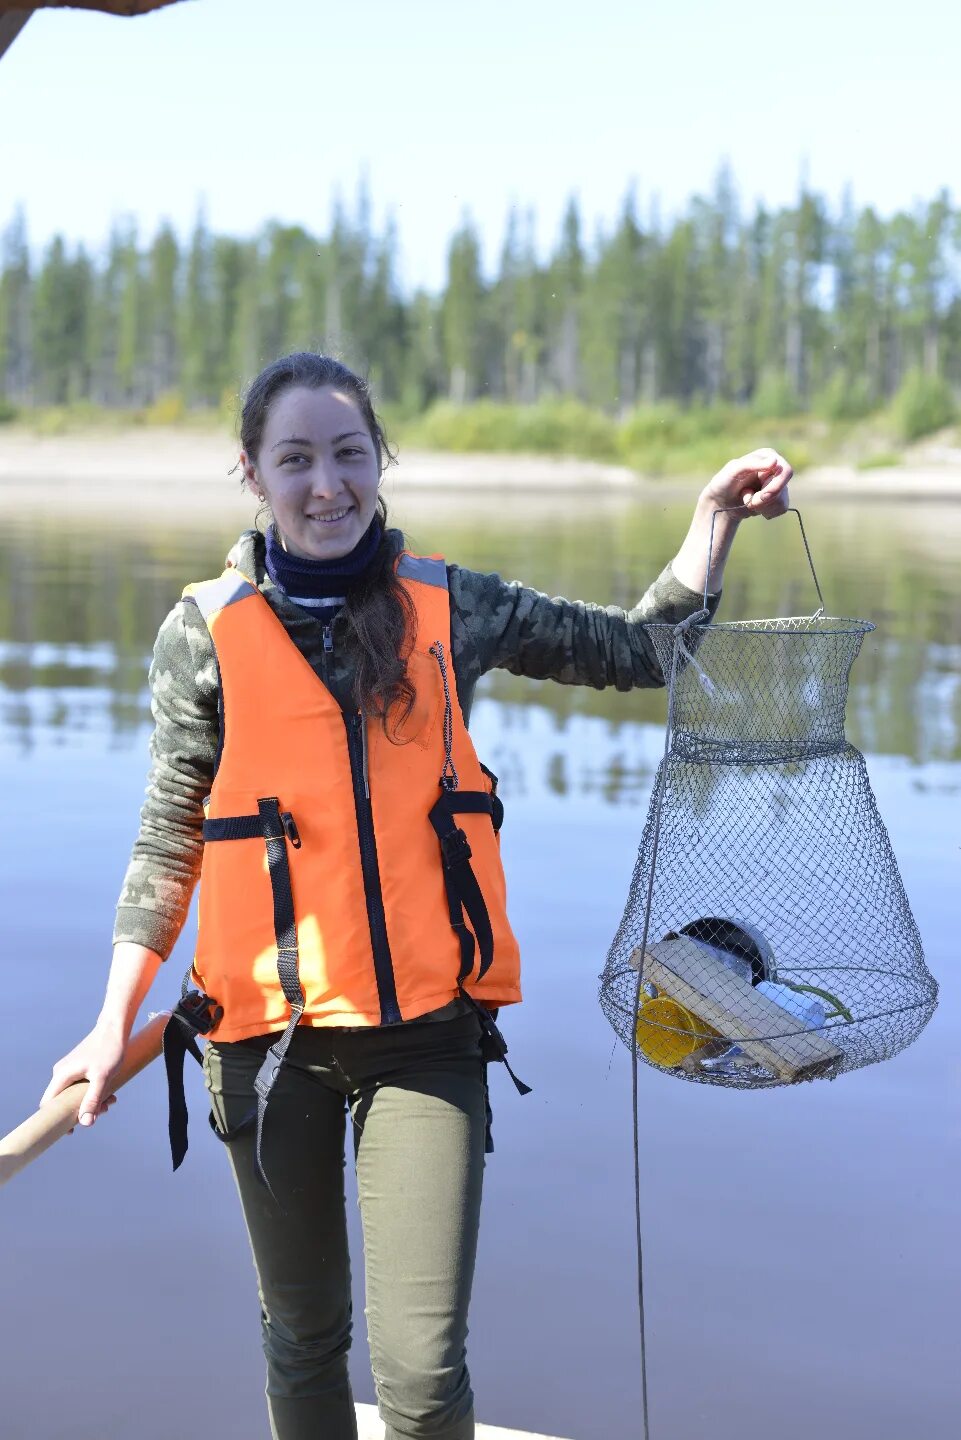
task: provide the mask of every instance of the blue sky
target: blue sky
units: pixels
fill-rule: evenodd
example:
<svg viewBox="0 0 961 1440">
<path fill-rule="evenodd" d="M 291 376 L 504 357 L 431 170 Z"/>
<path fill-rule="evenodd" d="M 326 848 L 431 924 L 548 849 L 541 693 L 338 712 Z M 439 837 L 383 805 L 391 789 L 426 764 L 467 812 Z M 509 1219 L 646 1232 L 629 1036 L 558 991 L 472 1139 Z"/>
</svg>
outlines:
<svg viewBox="0 0 961 1440">
<path fill-rule="evenodd" d="M 135 214 L 148 234 L 164 216 L 186 231 L 203 196 L 213 228 L 248 235 L 271 216 L 325 231 L 335 189 L 352 201 L 362 170 L 369 178 L 377 220 L 392 206 L 401 236 L 404 282 L 435 287 L 442 280 L 447 239 L 468 206 L 481 228 L 486 265 L 495 263 L 509 206 L 535 207 L 539 248 L 551 246 L 567 195 L 578 193 L 589 232 L 611 221 L 632 178 L 644 210 L 655 193 L 667 215 L 710 186 L 721 160 L 730 161 L 744 203 L 789 201 L 804 163 L 812 186 L 836 202 L 849 181 L 856 200 L 887 212 L 959 186 L 961 7 L 942 0 L 780 3 L 776 0 L 590 0 L 489 0 L 460 7 L 447 0 L 269 0 L 193 0 L 133 21 L 62 10 L 38 13 L 0 63 L 0 225 L 22 201 L 35 243 L 57 231 L 99 245 L 116 214 Z"/>
</svg>

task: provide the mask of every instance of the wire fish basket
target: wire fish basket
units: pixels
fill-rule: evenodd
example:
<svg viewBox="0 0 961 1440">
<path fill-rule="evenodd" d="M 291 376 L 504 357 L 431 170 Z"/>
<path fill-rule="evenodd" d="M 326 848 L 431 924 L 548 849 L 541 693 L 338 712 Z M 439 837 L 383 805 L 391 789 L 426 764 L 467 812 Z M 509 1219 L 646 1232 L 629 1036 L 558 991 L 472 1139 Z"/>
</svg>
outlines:
<svg viewBox="0 0 961 1440">
<path fill-rule="evenodd" d="M 600 1004 L 621 1040 L 645 1062 L 682 1079 L 746 1088 L 767 1087 L 831 1076 L 891 1057 L 915 1040 L 937 1007 L 937 984 L 925 965 L 921 941 L 861 754 L 845 737 L 844 724 L 849 674 L 871 622 L 825 616 L 823 603 L 813 616 L 708 624 L 705 610 L 679 625 L 648 627 L 669 687 L 666 738 L 625 910 L 601 977 Z M 798 519 L 819 599 L 821 594 L 800 515 Z"/>
</svg>

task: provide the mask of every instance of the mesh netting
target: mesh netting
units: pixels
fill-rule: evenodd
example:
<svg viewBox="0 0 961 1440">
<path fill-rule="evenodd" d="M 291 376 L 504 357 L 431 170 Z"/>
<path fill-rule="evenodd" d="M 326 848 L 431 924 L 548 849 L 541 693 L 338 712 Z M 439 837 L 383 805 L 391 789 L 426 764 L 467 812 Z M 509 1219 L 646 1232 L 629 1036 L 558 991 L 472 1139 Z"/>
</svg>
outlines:
<svg viewBox="0 0 961 1440">
<path fill-rule="evenodd" d="M 745 1087 L 770 1086 L 835 1074 L 893 1056 L 916 1037 L 935 1009 L 938 987 L 924 964 L 921 942 L 860 753 L 844 737 L 844 714 L 849 672 L 870 622 L 821 616 L 649 629 L 669 685 L 668 736 L 622 921 L 602 973 L 601 1005 L 621 1039 L 648 1063 L 687 1079 Z"/>
</svg>

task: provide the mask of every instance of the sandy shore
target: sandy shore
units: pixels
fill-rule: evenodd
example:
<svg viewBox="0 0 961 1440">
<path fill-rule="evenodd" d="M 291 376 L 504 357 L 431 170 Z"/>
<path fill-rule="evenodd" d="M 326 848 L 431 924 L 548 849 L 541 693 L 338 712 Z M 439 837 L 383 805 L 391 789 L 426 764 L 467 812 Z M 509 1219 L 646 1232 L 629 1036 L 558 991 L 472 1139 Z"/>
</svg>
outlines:
<svg viewBox="0 0 961 1440">
<path fill-rule="evenodd" d="M 250 512 L 250 497 L 242 494 L 238 474 L 230 474 L 237 460 L 237 443 L 226 434 L 159 429 L 38 437 L 16 427 L 0 428 L 0 500 L 7 505 L 168 512 Z M 572 501 L 580 492 L 595 499 L 599 493 L 620 502 L 655 497 L 661 502 L 688 497 L 706 478 L 658 480 L 640 478 L 625 467 L 549 457 L 445 454 L 405 451 L 384 480 L 388 502 L 415 503 L 421 494 L 433 504 L 479 498 L 485 493 L 562 491 Z M 961 501 L 961 462 L 951 461 L 863 471 L 842 465 L 803 471 L 797 482 L 811 498 Z"/>
</svg>

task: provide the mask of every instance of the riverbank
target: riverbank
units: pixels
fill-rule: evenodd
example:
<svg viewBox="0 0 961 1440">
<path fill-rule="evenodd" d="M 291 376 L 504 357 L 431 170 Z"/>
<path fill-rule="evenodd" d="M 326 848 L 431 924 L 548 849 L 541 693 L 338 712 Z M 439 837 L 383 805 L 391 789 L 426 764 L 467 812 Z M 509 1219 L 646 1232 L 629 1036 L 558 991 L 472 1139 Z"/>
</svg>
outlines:
<svg viewBox="0 0 961 1440">
<path fill-rule="evenodd" d="M 40 437 L 16 426 L 0 429 L 0 505 L 155 513 L 250 513 L 251 499 L 240 490 L 236 441 L 226 433 L 164 428 Z M 648 479 L 623 466 L 563 458 L 505 454 L 459 454 L 405 450 L 384 477 L 387 500 L 402 503 L 421 494 L 434 503 L 456 502 L 488 492 L 515 494 L 560 491 L 573 500 L 579 494 L 665 501 L 687 496 L 708 477 Z M 797 482 L 802 494 L 824 498 L 961 501 L 961 451 L 922 453 L 904 465 L 862 471 L 850 465 L 819 466 L 801 471 Z"/>
</svg>

